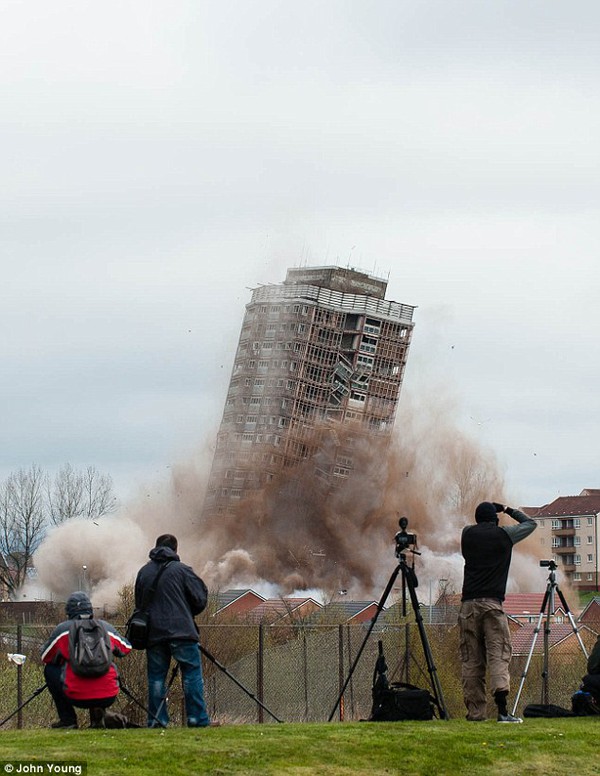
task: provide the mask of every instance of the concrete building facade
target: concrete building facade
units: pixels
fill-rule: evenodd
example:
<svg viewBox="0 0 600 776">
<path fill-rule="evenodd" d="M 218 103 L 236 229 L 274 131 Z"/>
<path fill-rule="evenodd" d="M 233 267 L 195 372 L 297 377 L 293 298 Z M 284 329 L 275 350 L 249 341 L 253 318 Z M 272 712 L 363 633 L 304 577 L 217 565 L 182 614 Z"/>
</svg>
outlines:
<svg viewBox="0 0 600 776">
<path fill-rule="evenodd" d="M 317 475 L 329 481 L 350 476 L 353 464 L 351 436 L 335 434 L 342 428 L 351 430 L 351 435 L 389 438 L 393 427 L 412 334 L 414 307 L 384 299 L 388 282 L 356 270 L 330 266 L 288 269 L 284 282 L 255 288 L 246 307 L 212 465 L 203 512 L 208 518 L 233 511 L 242 498 L 264 487 L 285 469 L 314 456 L 318 460 Z M 327 447 L 327 455 L 315 455 Z"/>
<path fill-rule="evenodd" d="M 528 512 L 539 523 L 536 533 L 540 542 L 542 558 L 555 560 L 558 570 L 569 582 L 574 589 L 582 591 L 598 591 L 600 582 L 599 573 L 599 543 L 600 489 L 585 489 L 577 496 L 567 496 L 558 498 L 534 512 Z"/>
</svg>

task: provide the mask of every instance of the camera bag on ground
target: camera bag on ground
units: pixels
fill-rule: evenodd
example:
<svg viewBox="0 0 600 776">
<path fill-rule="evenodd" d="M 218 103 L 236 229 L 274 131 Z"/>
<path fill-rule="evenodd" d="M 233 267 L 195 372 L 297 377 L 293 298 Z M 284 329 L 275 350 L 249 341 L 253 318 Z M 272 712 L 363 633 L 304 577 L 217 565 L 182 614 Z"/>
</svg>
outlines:
<svg viewBox="0 0 600 776">
<path fill-rule="evenodd" d="M 387 665 L 384 657 L 382 640 L 378 644 L 379 652 L 374 672 L 372 692 L 373 702 L 370 721 L 432 720 L 434 714 L 434 700 L 429 692 L 407 683 L 389 683 L 387 676 Z"/>
<path fill-rule="evenodd" d="M 139 650 L 143 650 L 147 648 L 150 628 L 150 619 L 148 610 L 155 593 L 160 577 L 166 568 L 172 561 L 168 561 L 162 564 L 151 585 L 148 589 L 145 594 L 140 608 L 135 609 L 128 621 L 126 625 L 126 637 L 134 649 Z"/>
<path fill-rule="evenodd" d="M 575 716 L 574 712 L 559 706 L 552 704 L 528 704 L 523 711 L 523 716 L 527 718 L 547 718 L 570 717 Z"/>
<path fill-rule="evenodd" d="M 103 623 L 92 618 L 75 619 L 70 623 L 69 638 L 69 661 L 73 672 L 79 676 L 91 678 L 102 676 L 107 673 L 113 661 L 110 636 Z"/>
<path fill-rule="evenodd" d="M 432 720 L 434 716 L 433 698 L 428 691 L 407 683 L 392 683 L 386 688 L 381 688 L 374 692 L 372 711 L 370 721 Z"/>
</svg>

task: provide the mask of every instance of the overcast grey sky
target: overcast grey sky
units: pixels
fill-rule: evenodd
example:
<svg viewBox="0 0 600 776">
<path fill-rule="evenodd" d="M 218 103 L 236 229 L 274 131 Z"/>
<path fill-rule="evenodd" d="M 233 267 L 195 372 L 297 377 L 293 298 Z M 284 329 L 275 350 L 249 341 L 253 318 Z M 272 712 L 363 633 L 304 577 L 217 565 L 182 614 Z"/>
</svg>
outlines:
<svg viewBox="0 0 600 776">
<path fill-rule="evenodd" d="M 515 503 L 535 505 L 600 484 L 598 400 L 599 263 L 600 7 L 596 0 L 405 0 L 276 2 L 272 0 L 167 1 L 5 0 L 0 5 L 0 196 L 1 286 L 0 477 L 34 462 L 53 471 L 66 461 L 111 475 L 122 500 L 164 477 L 173 463 L 209 448 L 218 427 L 249 287 L 283 280 L 287 266 L 341 263 L 389 278 L 388 298 L 418 306 L 405 390 L 455 397 L 455 422 L 495 451 Z"/>
</svg>

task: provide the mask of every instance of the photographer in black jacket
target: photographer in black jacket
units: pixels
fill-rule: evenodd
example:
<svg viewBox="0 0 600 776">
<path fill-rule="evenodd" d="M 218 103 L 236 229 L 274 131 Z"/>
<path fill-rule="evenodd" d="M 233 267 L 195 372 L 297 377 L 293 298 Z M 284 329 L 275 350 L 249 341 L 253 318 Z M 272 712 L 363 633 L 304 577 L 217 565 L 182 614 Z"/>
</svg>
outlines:
<svg viewBox="0 0 600 776">
<path fill-rule="evenodd" d="M 189 566 L 181 562 L 177 553 L 178 543 L 176 537 L 170 534 L 158 536 L 155 546 L 149 553 L 150 561 L 138 571 L 135 586 L 135 606 L 141 607 L 146 592 L 152 585 L 161 567 L 166 564 L 149 607 L 150 629 L 147 651 L 148 704 L 150 713 L 166 726 L 169 720 L 165 699 L 166 691 L 166 679 L 172 658 L 177 662 L 182 676 L 187 722 L 188 727 L 206 727 L 211 724 L 204 699 L 204 686 L 197 628 L 194 618 L 206 608 L 208 592 L 205 583 Z M 148 726 L 153 727 L 157 721 L 149 716 Z"/>
<path fill-rule="evenodd" d="M 507 700 L 509 689 L 509 666 L 512 650 L 507 618 L 503 607 L 513 545 L 527 537 L 537 526 L 535 521 L 519 510 L 494 502 L 483 502 L 475 509 L 475 524 L 464 527 L 461 538 L 461 550 L 465 561 L 461 608 L 459 614 L 461 669 L 464 701 L 467 709 L 467 721 L 483 721 L 487 718 L 486 669 L 489 668 L 491 689 L 497 708 L 497 722 L 519 723 L 523 720 L 508 713 Z M 499 526 L 498 513 L 507 513 L 519 525 Z"/>
</svg>

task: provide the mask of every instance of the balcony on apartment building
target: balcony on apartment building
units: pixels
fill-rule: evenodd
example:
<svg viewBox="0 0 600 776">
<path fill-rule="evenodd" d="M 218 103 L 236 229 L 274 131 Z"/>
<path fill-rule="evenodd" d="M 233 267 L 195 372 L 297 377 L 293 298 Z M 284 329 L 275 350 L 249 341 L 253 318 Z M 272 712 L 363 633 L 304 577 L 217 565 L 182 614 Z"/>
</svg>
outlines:
<svg viewBox="0 0 600 776">
<path fill-rule="evenodd" d="M 552 551 L 557 554 L 562 555 L 569 554 L 573 554 L 575 547 L 574 543 L 572 542 L 566 542 L 552 547 Z"/>
<path fill-rule="evenodd" d="M 560 537 L 565 537 L 574 536 L 576 531 L 573 519 L 569 520 L 561 520 L 561 527 L 552 530 L 553 536 Z"/>
</svg>

